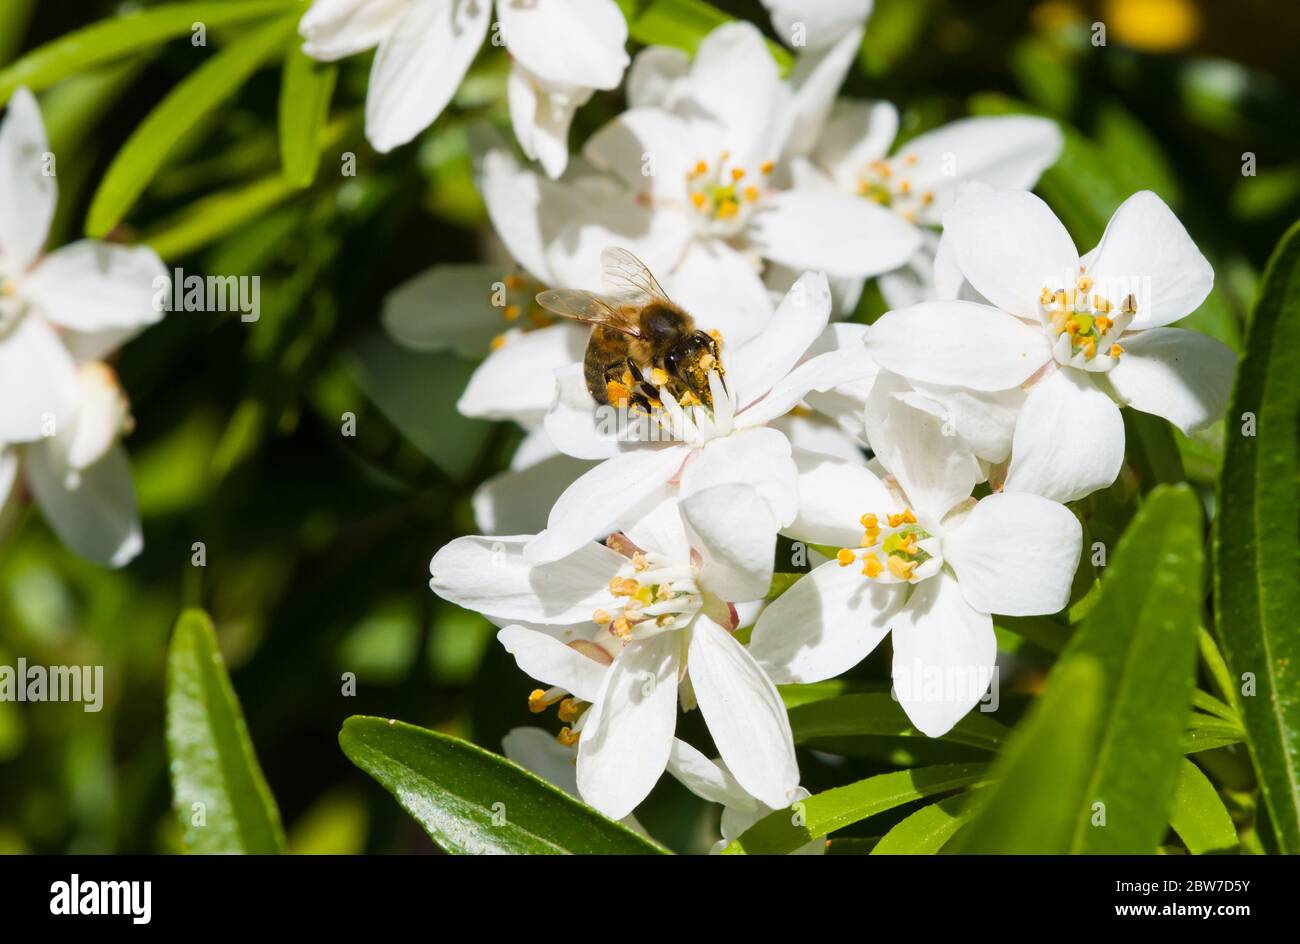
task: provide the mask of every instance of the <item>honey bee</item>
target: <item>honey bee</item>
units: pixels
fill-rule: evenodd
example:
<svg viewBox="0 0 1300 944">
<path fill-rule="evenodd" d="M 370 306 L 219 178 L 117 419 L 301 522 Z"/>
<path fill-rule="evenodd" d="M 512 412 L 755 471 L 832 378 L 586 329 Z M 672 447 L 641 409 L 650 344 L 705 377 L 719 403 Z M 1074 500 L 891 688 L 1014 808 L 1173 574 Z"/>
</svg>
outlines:
<svg viewBox="0 0 1300 944">
<path fill-rule="evenodd" d="M 584 354 L 584 376 L 588 390 L 597 403 L 618 406 L 634 404 L 648 410 L 659 405 L 657 388 L 667 388 L 682 406 L 701 404 L 713 408 L 708 378 L 710 370 L 723 377 L 719 337 L 696 328 L 693 318 L 670 299 L 644 264 L 626 249 L 606 248 L 601 255 L 605 295 L 573 290 L 547 290 L 535 296 L 538 304 L 547 311 L 594 326 Z"/>
</svg>

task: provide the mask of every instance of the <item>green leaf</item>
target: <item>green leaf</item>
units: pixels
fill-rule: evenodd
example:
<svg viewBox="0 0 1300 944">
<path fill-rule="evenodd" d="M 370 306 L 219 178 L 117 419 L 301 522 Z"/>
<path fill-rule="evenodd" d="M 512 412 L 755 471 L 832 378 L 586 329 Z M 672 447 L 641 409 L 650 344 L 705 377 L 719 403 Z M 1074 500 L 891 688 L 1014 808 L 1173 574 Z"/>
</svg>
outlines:
<svg viewBox="0 0 1300 944">
<path fill-rule="evenodd" d="M 1226 808 L 1210 780 L 1193 762 L 1184 760 L 1179 769 L 1179 777 L 1170 812 L 1170 825 L 1193 854 L 1208 854 L 1236 852 L 1239 845 L 1236 829 Z"/>
<path fill-rule="evenodd" d="M 1126 437 L 1126 455 L 1130 463 L 1136 471 L 1141 489 L 1145 493 L 1160 484 L 1175 484 L 1185 480 L 1181 456 L 1170 424 L 1161 417 L 1127 408 L 1121 411 Z"/>
<path fill-rule="evenodd" d="M 633 40 L 648 45 L 668 46 L 681 49 L 693 56 L 701 40 L 715 28 L 733 20 L 731 16 L 704 0 L 652 0 L 642 12 L 629 22 L 629 35 Z M 782 46 L 769 40 L 768 47 L 783 73 L 793 66 L 793 56 Z"/>
<path fill-rule="evenodd" d="M 247 0 L 243 2 L 215 2 L 167 4 L 105 20 L 67 34 L 31 52 L 0 73 L 0 104 L 6 102 L 17 88 L 25 86 L 35 93 L 67 77 L 144 50 L 182 35 L 189 35 L 195 23 L 202 22 L 209 29 L 244 24 L 295 9 L 294 0 Z"/>
<path fill-rule="evenodd" d="M 899 704 L 887 693 L 865 693 L 844 695 L 800 705 L 789 710 L 790 721 L 796 743 L 803 743 L 815 738 L 866 735 L 924 737 L 912 724 Z M 974 710 L 943 736 L 943 740 L 993 751 L 997 750 L 1007 733 L 1006 727 L 984 714 Z"/>
<path fill-rule="evenodd" d="M 135 130 L 114 159 L 95 194 L 87 217 L 86 234 L 93 238 L 102 238 L 117 225 L 164 163 L 172 149 L 214 109 L 235 93 L 254 72 L 287 41 L 296 28 L 296 19 L 284 18 L 263 26 L 233 43 L 208 60 L 177 85 Z"/>
<path fill-rule="evenodd" d="M 926 797 L 949 792 L 987 780 L 987 766 L 982 764 L 952 764 L 918 768 L 879 775 L 813 795 L 785 809 L 777 810 L 760 820 L 724 849 L 724 854 L 786 854 L 822 836 L 871 816 Z"/>
<path fill-rule="evenodd" d="M 997 785 L 975 796 L 971 808 L 974 820 L 953 839 L 949 851 L 988 854 L 1061 854 L 1067 852 L 1082 808 L 1100 729 L 1103 683 L 1101 664 L 1085 655 L 1070 659 L 1053 672 L 1043 697 L 1013 731 L 990 777 Z"/>
<path fill-rule="evenodd" d="M 450 853 L 589 854 L 663 853 L 667 851 L 628 828 L 605 817 L 521 767 L 465 741 L 400 722 L 356 715 L 345 720 L 338 741 L 350 760 L 388 790 L 441 848 Z"/>
<path fill-rule="evenodd" d="M 279 103 L 279 136 L 284 176 L 295 186 L 309 186 L 314 178 L 320 161 L 322 132 L 327 118 L 337 75 L 337 65 L 330 63 L 320 63 L 307 56 L 294 44 L 286 54 Z"/>
<path fill-rule="evenodd" d="M 872 855 L 904 854 L 936 854 L 972 816 L 971 805 L 965 795 L 948 798 L 922 808 L 896 824 L 871 850 Z"/>
<path fill-rule="evenodd" d="M 204 854 L 225 853 L 266 854 L 284 852 L 285 840 L 277 807 L 258 763 L 241 710 L 219 651 L 211 622 L 202 610 L 183 611 L 176 625 L 169 650 L 167 670 L 166 725 L 174 805 L 181 824 L 185 851 Z"/>
<path fill-rule="evenodd" d="M 1093 757 L 1082 808 L 1076 820 L 1071 851 L 1087 853 L 1142 854 L 1154 852 L 1164 832 L 1181 756 L 1180 740 L 1186 726 L 1194 686 L 1201 608 L 1203 563 L 1200 504 L 1190 488 L 1161 486 L 1152 491 L 1125 532 L 1104 571 L 1099 600 L 1063 652 L 1056 671 L 1081 658 L 1100 664 L 1103 671 L 1103 706 L 1098 750 Z M 1097 802 L 1105 805 L 1105 826 L 1094 826 L 1087 811 Z"/>
<path fill-rule="evenodd" d="M 1236 682 L 1249 672 L 1255 678 L 1256 693 L 1238 698 L 1251 755 L 1280 849 L 1291 854 L 1300 853 L 1300 634 L 1296 631 L 1300 602 L 1300 445 L 1297 440 L 1300 409 L 1300 294 L 1300 224 L 1296 224 L 1286 233 L 1268 264 L 1252 318 L 1245 358 L 1240 365 L 1226 425 L 1224 464 L 1217 494 L 1218 513 L 1214 527 L 1215 618 L 1223 654 Z"/>
</svg>

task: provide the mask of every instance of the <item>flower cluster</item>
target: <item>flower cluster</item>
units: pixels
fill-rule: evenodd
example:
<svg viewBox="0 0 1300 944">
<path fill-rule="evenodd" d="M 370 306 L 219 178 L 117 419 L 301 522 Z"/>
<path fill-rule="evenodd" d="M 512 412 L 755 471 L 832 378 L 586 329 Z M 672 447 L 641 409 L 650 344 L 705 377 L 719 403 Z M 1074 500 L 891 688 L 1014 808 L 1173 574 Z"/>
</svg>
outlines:
<svg viewBox="0 0 1300 944">
<path fill-rule="evenodd" d="M 139 554 L 143 542 L 129 466 L 120 439 L 132 426 L 127 398 L 106 358 L 133 335 L 163 316 L 152 300 L 169 277 L 153 250 L 85 239 L 44 255 L 57 201 L 57 168 L 35 97 L 20 88 L 11 99 L 0 129 L 0 513 L 31 495 L 54 531 L 71 548 L 93 561 L 118 568 Z"/>
<path fill-rule="evenodd" d="M 629 817 L 665 771 L 724 808 L 724 837 L 804 795 L 780 684 L 827 680 L 849 671 L 890 636 L 895 697 L 917 730 L 936 738 L 948 732 L 997 684 L 994 616 L 1052 615 L 1068 605 L 1083 538 L 1071 503 L 1116 481 L 1125 455 L 1120 405 L 1161 416 L 1190 433 L 1222 415 L 1236 361 L 1215 339 L 1171 326 L 1206 299 L 1214 273 L 1173 214 L 1152 192 L 1135 193 L 1116 210 L 1099 245 L 1083 254 L 1046 204 L 1029 192 L 1062 148 L 1056 124 L 1027 116 L 964 119 L 891 147 L 900 123 L 894 106 L 836 98 L 860 43 L 867 4 L 809 4 L 799 24 L 809 31 L 785 77 L 753 25 L 729 22 L 706 37 L 693 58 L 672 49 L 645 48 L 627 69 L 627 110 L 587 139 L 579 160 L 568 160 L 565 137 L 575 103 L 622 80 L 625 28 L 608 0 L 569 5 L 540 0 L 527 6 L 497 3 L 501 34 L 512 56 L 511 115 L 520 146 L 540 173 L 488 133 L 476 137 L 477 183 L 513 267 L 437 267 L 388 298 L 383 321 L 408 346 L 484 356 L 458 406 L 465 415 L 520 423 L 527 433 L 509 470 L 483 485 L 473 503 L 481 534 L 454 539 L 431 560 L 432 590 L 496 623 L 500 642 L 538 686 L 527 698 L 535 713 L 555 709 L 563 725 L 556 743 L 529 728 L 511 733 L 506 751 L 615 819 Z M 487 4 L 370 4 L 318 1 L 302 24 L 311 52 L 337 56 L 379 42 L 367 118 L 379 147 L 405 140 L 434 118 L 455 87 L 444 72 L 429 89 L 414 80 L 428 61 L 465 63 L 487 24 Z M 634 327 L 608 381 L 590 351 L 613 317 L 670 301 L 715 343 L 692 385 Z M 713 761 L 676 737 L 678 711 L 700 711 L 721 759 Z M 873 277 L 891 309 L 871 325 L 846 320 Z M 597 314 L 568 320 L 555 298 L 586 298 Z M 645 262 L 641 296 L 627 293 L 628 258 Z M 783 37 L 797 4 L 767 3 Z M 812 566 L 780 566 L 791 541 Z"/>
</svg>

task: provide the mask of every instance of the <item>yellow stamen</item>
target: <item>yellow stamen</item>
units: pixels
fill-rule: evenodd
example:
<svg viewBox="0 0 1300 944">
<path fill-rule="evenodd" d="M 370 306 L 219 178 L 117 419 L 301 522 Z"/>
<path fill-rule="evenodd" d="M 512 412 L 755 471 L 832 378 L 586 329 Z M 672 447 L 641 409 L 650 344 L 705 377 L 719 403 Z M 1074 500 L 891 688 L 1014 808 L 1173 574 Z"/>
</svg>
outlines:
<svg viewBox="0 0 1300 944">
<path fill-rule="evenodd" d="M 863 558 L 863 565 L 861 573 L 869 578 L 874 578 L 880 575 L 883 571 L 883 566 L 875 554 L 866 554 Z"/>
<path fill-rule="evenodd" d="M 841 567 L 846 567 L 853 563 L 856 558 L 852 550 L 845 548 L 841 548 L 837 553 L 836 557 L 838 562 Z"/>
<path fill-rule="evenodd" d="M 641 572 L 649 568 L 649 562 L 643 552 L 638 551 L 633 554 L 632 559 L 634 570 Z"/>
<path fill-rule="evenodd" d="M 546 690 L 536 689 L 531 692 L 528 697 L 528 706 L 531 713 L 542 713 L 554 702 L 554 698 L 548 699 Z"/>
<path fill-rule="evenodd" d="M 1095 326 L 1098 333 L 1103 334 L 1109 331 L 1113 325 L 1113 321 L 1105 316 L 1097 316 L 1094 321 Z"/>
<path fill-rule="evenodd" d="M 744 199 L 750 202 L 754 202 L 758 200 L 759 196 L 759 191 L 757 187 L 752 185 L 748 185 L 743 192 Z"/>
<path fill-rule="evenodd" d="M 507 289 L 516 290 L 522 288 L 526 283 L 526 279 L 518 275 L 510 275 L 505 277 L 504 282 Z"/>
<path fill-rule="evenodd" d="M 506 343 L 506 334 L 499 334 L 492 338 L 490 345 L 491 350 L 500 350 Z"/>
<path fill-rule="evenodd" d="M 1111 345 L 1110 352 L 1110 357 L 1117 358 L 1124 352 L 1124 348 L 1120 344 L 1116 343 Z"/>
<path fill-rule="evenodd" d="M 691 194 L 691 200 L 696 209 L 703 209 L 707 201 L 707 199 L 704 194 L 697 191 Z"/>
<path fill-rule="evenodd" d="M 915 154 L 908 154 L 904 159 L 905 163 L 909 166 L 914 166 L 918 163 L 919 157 Z"/>
<path fill-rule="evenodd" d="M 514 321 L 520 316 L 520 309 L 518 305 L 511 305 L 507 305 L 503 310 L 503 317 L 508 321 Z"/>
<path fill-rule="evenodd" d="M 932 191 L 925 191 L 921 196 L 922 205 L 928 206 L 932 204 L 934 200 L 934 195 Z"/>
<path fill-rule="evenodd" d="M 870 530 L 878 527 L 878 519 L 877 515 L 870 513 L 866 513 L 861 516 L 860 521 L 861 525 L 866 529 Z"/>
<path fill-rule="evenodd" d="M 708 164 L 704 161 L 700 159 L 695 166 L 693 172 L 695 176 L 701 176 L 707 173 L 708 169 Z"/>
<path fill-rule="evenodd" d="M 1089 338 L 1081 345 L 1081 351 L 1087 360 L 1091 360 L 1096 355 L 1096 345 L 1095 340 Z"/>
<path fill-rule="evenodd" d="M 572 698 L 565 698 L 560 704 L 557 712 L 560 719 L 565 722 L 572 722 L 576 720 L 580 713 L 578 704 L 576 699 Z"/>
<path fill-rule="evenodd" d="M 570 747 L 577 743 L 579 739 L 579 735 L 574 733 L 569 726 L 565 725 L 557 735 L 556 740 L 565 747 Z"/>
<path fill-rule="evenodd" d="M 1040 305 L 1046 307 L 1050 306 L 1053 300 L 1054 296 L 1053 292 L 1047 287 L 1043 287 L 1040 294 Z"/>
<path fill-rule="evenodd" d="M 607 624 L 611 621 L 612 617 L 610 613 L 603 609 L 598 609 L 593 612 L 592 620 L 599 625 L 603 625 Z"/>
<path fill-rule="evenodd" d="M 901 580 L 910 580 L 916 565 L 915 561 L 906 561 L 899 557 L 891 555 L 887 558 L 889 569 L 892 575 Z"/>
<path fill-rule="evenodd" d="M 738 204 L 733 200 L 728 199 L 722 202 L 718 208 L 717 215 L 719 219 L 729 219 L 735 216 L 738 211 Z"/>
<path fill-rule="evenodd" d="M 769 160 L 763 162 L 760 166 L 761 173 L 765 174 L 770 174 L 774 169 L 775 165 L 773 161 Z"/>
<path fill-rule="evenodd" d="M 742 168 L 731 168 L 730 175 L 733 181 L 740 181 L 745 175 L 746 171 Z"/>
<path fill-rule="evenodd" d="M 1094 280 L 1092 278 L 1082 274 L 1076 281 L 1077 290 L 1080 292 L 1085 293 L 1091 289 L 1094 284 Z"/>
<path fill-rule="evenodd" d="M 661 387 L 667 385 L 670 379 L 668 373 L 661 368 L 655 367 L 650 372 L 650 380 L 653 385 Z"/>
<path fill-rule="evenodd" d="M 903 195 L 908 195 L 911 191 L 911 185 L 910 181 L 906 179 L 902 179 L 899 183 L 899 192 Z"/>
<path fill-rule="evenodd" d="M 631 631 L 631 623 L 627 618 L 621 616 L 612 623 L 610 628 L 613 633 L 621 638 L 626 637 Z"/>
</svg>

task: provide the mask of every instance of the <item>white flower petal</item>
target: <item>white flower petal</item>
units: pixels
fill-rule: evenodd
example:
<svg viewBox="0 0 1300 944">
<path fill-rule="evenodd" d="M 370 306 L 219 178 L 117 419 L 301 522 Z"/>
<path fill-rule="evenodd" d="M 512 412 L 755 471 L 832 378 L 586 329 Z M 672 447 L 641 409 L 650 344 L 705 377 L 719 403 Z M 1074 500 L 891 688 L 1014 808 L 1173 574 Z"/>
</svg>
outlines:
<svg viewBox="0 0 1300 944">
<path fill-rule="evenodd" d="M 545 416 L 544 425 L 547 436 L 561 452 L 578 459 L 593 460 L 609 458 L 619 454 L 622 450 L 619 427 L 616 421 L 620 415 L 608 407 L 599 406 L 587 389 L 583 363 L 574 363 L 554 371 L 555 398 L 552 406 Z"/>
<path fill-rule="evenodd" d="M 663 109 L 648 107 L 625 110 L 593 134 L 584 145 L 583 156 L 594 166 L 617 176 L 634 192 L 647 194 L 653 199 L 664 201 L 683 201 L 687 198 L 686 173 L 695 161 L 689 129 L 680 118 Z"/>
<path fill-rule="evenodd" d="M 939 737 L 946 733 L 981 700 L 991 681 L 996 659 L 996 640 L 990 615 L 973 610 L 962 594 L 956 580 L 942 573 L 915 586 L 906 605 L 893 618 L 893 677 L 896 696 L 912 723 L 927 736 Z"/>
<path fill-rule="evenodd" d="M 997 464 L 1006 461 L 1010 454 L 1016 422 L 1026 397 L 1025 391 L 1018 387 L 1007 390 L 986 392 L 972 391 L 962 388 L 912 381 L 917 394 L 942 405 L 951 415 L 957 435 L 963 439 L 975 455 L 984 461 Z M 905 394 L 904 400 L 911 399 Z"/>
<path fill-rule="evenodd" d="M 864 576 L 856 565 L 843 567 L 835 560 L 819 565 L 767 606 L 759 619 L 750 639 L 750 653 L 777 684 L 816 682 L 837 676 L 853 667 L 875 649 L 888 632 L 891 618 L 907 598 L 910 587 L 903 583 L 879 583 Z"/>
<path fill-rule="evenodd" d="M 315 0 L 299 22 L 298 30 L 303 39 L 302 51 L 313 58 L 324 61 L 334 61 L 375 47 L 394 30 L 413 0 Z"/>
<path fill-rule="evenodd" d="M 772 318 L 773 306 L 765 285 L 750 260 L 720 240 L 698 240 L 693 242 L 676 269 L 661 279 L 668 294 L 676 303 L 693 316 L 697 326 L 704 330 L 716 330 L 723 336 L 724 364 L 729 350 L 737 349 L 761 332 Z"/>
<path fill-rule="evenodd" d="M 661 46 L 650 46 L 641 50 L 635 57 L 627 74 L 626 95 L 629 110 L 650 107 L 667 108 L 684 78 L 690 73 L 690 57 L 685 51 L 671 47 Z"/>
<path fill-rule="evenodd" d="M 812 155 L 816 163 L 832 175 L 841 187 L 852 189 L 856 188 L 858 176 L 866 166 L 886 156 L 898 131 L 899 115 L 897 108 L 887 101 L 863 101 L 841 98 L 835 102 L 829 119 Z"/>
<path fill-rule="evenodd" d="M 627 24 L 615 0 L 538 0 L 528 3 L 506 1 L 495 4 L 502 38 L 511 56 L 531 73 L 548 82 L 598 89 L 612 89 L 618 85 L 630 60 L 624 48 L 627 38 Z M 486 0 L 477 1 L 486 6 Z"/>
<path fill-rule="evenodd" d="M 739 602 L 761 599 L 767 594 L 773 574 L 776 528 L 770 507 L 753 487 L 734 483 L 713 486 L 692 494 L 681 501 L 681 513 L 692 537 L 691 544 L 703 560 L 696 580 L 700 587 L 726 601 Z"/>
<path fill-rule="evenodd" d="M 366 105 L 366 137 L 381 154 L 412 140 L 439 116 L 451 98 L 486 36 L 492 5 L 484 0 L 422 0 L 412 3 L 390 34 L 381 42 L 370 73 Z"/>
<path fill-rule="evenodd" d="M 808 413 L 804 411 L 793 411 L 772 421 L 769 426 L 782 432 L 790 442 L 795 456 L 798 457 L 801 453 L 818 455 L 854 465 L 863 466 L 866 462 L 862 443 L 832 420 L 817 413 Z"/>
<path fill-rule="evenodd" d="M 736 427 L 750 427 L 765 424 L 785 414 L 801 402 L 807 394 L 826 391 L 873 377 L 877 372 L 876 365 L 862 345 L 856 345 L 811 357 L 802 363 L 776 384 L 766 395 L 736 416 Z"/>
<path fill-rule="evenodd" d="M 742 409 L 766 393 L 787 376 L 826 327 L 831 311 L 830 288 L 824 275 L 810 272 L 802 275 L 786 294 L 773 316 L 760 333 L 734 351 L 723 350 L 723 361 L 727 371 L 726 381 Z"/>
<path fill-rule="evenodd" d="M 587 331 L 582 326 L 565 322 L 530 331 L 509 333 L 500 347 L 491 351 L 475 371 L 457 403 L 458 410 L 465 416 L 489 419 L 511 419 L 527 425 L 540 420 L 553 406 L 556 396 L 556 371 L 581 360 L 585 348 Z"/>
<path fill-rule="evenodd" d="M 77 372 L 71 357 L 52 328 L 39 317 L 28 313 L 6 335 L 0 338 L 0 443 L 27 442 L 63 430 L 74 411 L 78 396 Z"/>
<path fill-rule="evenodd" d="M 1160 327 L 1181 319 L 1198 308 L 1213 288 L 1214 271 L 1169 207 L 1151 191 L 1140 191 L 1130 197 L 1115 211 L 1088 265 L 1088 273 L 1096 282 L 1096 290 L 1115 304 L 1131 291 L 1138 297 L 1137 313 L 1130 325 L 1134 329 Z"/>
<path fill-rule="evenodd" d="M 537 280 L 551 287 L 579 287 L 561 285 L 554 279 L 546 259 L 546 247 L 550 237 L 542 229 L 554 218 L 565 218 L 570 211 L 569 189 L 544 180 L 533 170 L 522 165 L 506 147 L 484 133 L 471 136 L 471 144 L 486 148 L 479 152 L 476 164 L 476 178 L 493 230 L 501 240 L 510 256 Z"/>
<path fill-rule="evenodd" d="M 1050 208 L 1034 194 L 1018 191 L 969 193 L 961 197 L 943 216 L 944 233 L 966 278 L 979 293 L 994 305 L 1015 315 L 1036 321 L 1042 288 L 1054 289 L 1074 283 L 1079 267 L 1078 253 L 1070 236 Z"/>
<path fill-rule="evenodd" d="M 568 135 L 575 111 L 591 98 L 591 89 L 577 86 L 547 84 L 538 80 L 515 61 L 512 66 L 507 83 L 508 105 L 514 131 L 521 148 L 529 158 L 538 161 L 551 179 L 559 178 L 566 168 L 569 156 Z"/>
<path fill-rule="evenodd" d="M 680 493 L 683 500 L 718 484 L 746 484 L 752 486 L 771 508 L 776 527 L 786 527 L 798 513 L 797 472 L 793 462 L 789 443 L 781 433 L 773 429 L 759 428 L 741 431 L 708 442 L 692 456 L 680 475 Z"/>
<path fill-rule="evenodd" d="M 606 672 L 605 681 L 595 703 L 590 708 L 579 740 L 577 782 L 583 800 L 615 820 L 629 814 L 647 795 L 665 769 L 671 751 L 676 722 L 680 640 L 680 633 L 665 633 L 643 641 L 628 643 Z"/>
<path fill-rule="evenodd" d="M 1068 368 L 1054 370 L 1031 389 L 1016 425 L 1010 466 L 1004 488 L 1008 492 L 1027 492 L 1062 502 L 1072 501 L 1110 485 L 1118 475 L 1124 459 L 1125 433 L 1119 410 L 1084 372 Z"/>
<path fill-rule="evenodd" d="M 21 286 L 22 295 L 37 306 L 47 319 L 65 328 L 85 332 L 141 327 L 155 323 L 163 317 L 163 308 L 154 304 L 156 296 L 170 297 L 170 279 L 162 262 L 154 251 L 146 246 L 129 247 L 93 240 L 81 240 L 53 252 L 39 262 Z"/>
<path fill-rule="evenodd" d="M 547 634 L 512 624 L 498 631 L 497 638 L 507 652 L 513 655 L 520 670 L 532 678 L 549 686 L 559 686 L 584 701 L 594 702 L 599 695 L 608 667 Z"/>
<path fill-rule="evenodd" d="M 639 448 L 604 461 L 575 481 L 560 497 L 551 509 L 547 530 L 536 536 L 525 549 L 525 558 L 534 563 L 559 560 L 597 538 L 603 539 L 632 509 L 675 476 L 689 453 L 687 447 L 681 445 L 658 448 Z"/>
<path fill-rule="evenodd" d="M 1082 545 L 1082 528 L 1073 514 L 1061 504 L 1030 494 L 1000 493 L 982 498 L 957 526 L 942 537 L 942 557 L 954 571 L 966 600 L 980 612 L 1018 616 L 1056 613 L 1067 605 Z"/>
<path fill-rule="evenodd" d="M 453 350 L 463 358 L 480 358 L 489 352 L 491 340 L 509 326 L 502 316 L 502 309 L 492 306 L 494 287 L 506 277 L 499 266 L 472 264 L 440 264 L 426 270 L 400 284 L 384 297 L 382 312 L 382 322 L 389 335 L 404 346 L 421 351 Z"/>
<path fill-rule="evenodd" d="M 38 104 L 30 91 L 24 87 L 16 90 L 10 99 L 4 119 L 0 123 L 0 209 L 0 255 L 4 255 L 11 277 L 19 274 L 36 260 L 46 241 L 57 201 L 57 183 L 53 166 L 46 164 L 51 153 Z"/>
<path fill-rule="evenodd" d="M 530 536 L 468 536 L 455 539 L 438 551 L 430 562 L 430 589 L 449 602 L 500 619 L 555 625 L 589 621 L 594 610 L 609 602 L 608 582 L 628 561 L 603 545 L 590 542 L 580 545 L 572 554 L 547 564 L 532 564 L 524 559 L 524 548 Z"/>
<path fill-rule="evenodd" d="M 137 555 L 144 545 L 129 464 L 125 451 L 120 445 L 112 447 L 92 466 L 75 473 L 66 463 L 63 449 L 51 439 L 25 448 L 24 463 L 28 484 L 49 526 L 69 548 L 93 562 L 114 568 L 123 567 Z"/>
<path fill-rule="evenodd" d="M 921 239 L 919 231 L 896 214 L 870 201 L 846 198 L 844 194 L 829 191 L 789 190 L 763 200 L 753 218 L 747 234 L 765 258 L 798 270 L 820 270 L 834 277 L 867 277 L 891 270 L 905 263 L 919 248 Z"/>
<path fill-rule="evenodd" d="M 1051 351 L 1043 331 L 994 308 L 965 301 L 928 302 L 887 313 L 872 325 L 865 339 L 868 352 L 881 367 L 914 380 L 930 383 L 962 386 L 979 391 L 1007 390 L 1024 382 L 1052 358 Z"/>
<path fill-rule="evenodd" d="M 612 245 L 624 248 L 636 255 L 653 273 L 669 273 L 679 263 L 694 237 L 693 222 L 683 213 L 674 209 L 663 210 L 642 205 L 631 191 L 616 193 L 601 191 L 590 193 L 575 190 L 572 196 L 580 199 L 572 212 L 566 210 L 560 228 L 546 243 L 546 262 L 556 285 L 600 291 L 602 287 L 601 253 Z"/>
<path fill-rule="evenodd" d="M 758 801 L 745 792 L 725 766 L 711 760 L 691 745 L 679 739 L 674 739 L 667 766 L 668 772 L 694 794 L 710 802 L 743 810 L 756 812 L 761 808 Z"/>
<path fill-rule="evenodd" d="M 803 541 L 840 547 L 856 547 L 862 537 L 861 515 L 869 512 L 879 514 L 894 510 L 896 502 L 882 482 L 864 464 L 844 462 L 826 455 L 795 449 L 793 455 L 798 472 L 799 507 L 797 516 L 789 526 L 783 529 L 784 533 Z"/>
<path fill-rule="evenodd" d="M 731 21 L 714 29 L 699 43 L 688 81 L 690 100 L 677 103 L 677 113 L 690 117 L 705 116 L 720 125 L 723 144 L 730 152 L 731 163 L 754 172 L 761 162 L 778 158 L 788 121 L 785 105 L 789 92 L 781 81 L 776 64 L 759 29 L 744 21 Z M 716 159 L 716 150 L 698 155 L 709 161 Z"/>
<path fill-rule="evenodd" d="M 851 28 L 837 36 L 834 42 L 823 49 L 805 52 L 797 58 L 789 80 L 795 91 L 789 104 L 791 115 L 786 148 L 786 154 L 808 155 L 816 144 L 828 119 L 840 88 L 861 44 L 863 33 L 861 26 Z"/>
<path fill-rule="evenodd" d="M 797 49 L 816 49 L 833 43 L 850 30 L 864 23 L 873 8 L 872 0 L 761 0 L 771 15 L 773 28 L 783 43 Z"/>
<path fill-rule="evenodd" d="M 1175 328 L 1156 328 L 1124 335 L 1121 339 L 1124 350 L 1117 363 L 1105 376 L 1120 401 L 1138 410 L 1163 417 L 1188 434 L 1203 428 L 1223 416 L 1230 396 L 1237 363 L 1235 352 L 1218 340 L 1195 331 Z"/>
<path fill-rule="evenodd" d="M 722 757 L 737 782 L 750 794 L 774 810 L 792 802 L 800 779 L 786 709 L 772 681 L 733 636 L 707 617 L 699 616 L 692 627 L 687 668 L 699 707 Z"/>
<path fill-rule="evenodd" d="M 484 535 L 535 534 L 546 526 L 547 512 L 556 499 L 578 478 L 593 467 L 593 463 L 561 454 L 548 457 L 523 469 L 511 469 L 490 477 L 475 491 L 472 501 L 476 526 Z"/>
</svg>

